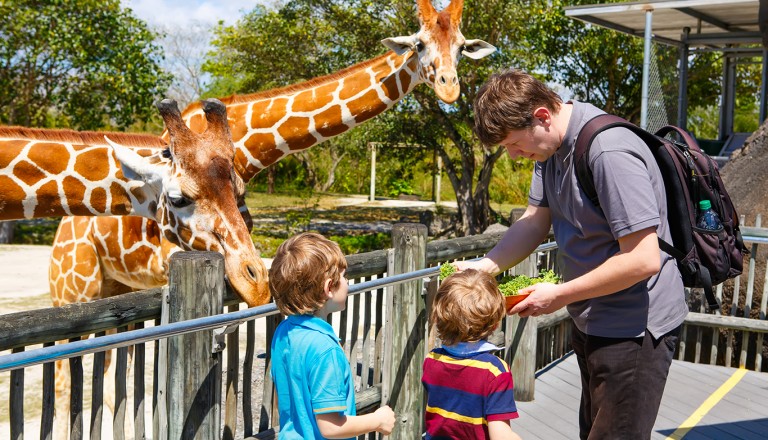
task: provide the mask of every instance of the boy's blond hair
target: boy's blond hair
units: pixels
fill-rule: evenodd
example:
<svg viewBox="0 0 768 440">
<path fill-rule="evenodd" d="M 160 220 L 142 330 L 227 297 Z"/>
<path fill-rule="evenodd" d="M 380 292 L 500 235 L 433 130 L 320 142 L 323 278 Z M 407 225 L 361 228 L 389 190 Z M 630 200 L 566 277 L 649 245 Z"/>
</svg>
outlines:
<svg viewBox="0 0 768 440">
<path fill-rule="evenodd" d="M 292 315 L 311 314 L 321 308 L 327 299 L 324 293 L 324 284 L 327 279 L 331 279 L 331 289 L 338 287 L 342 273 L 347 267 L 346 260 L 337 243 L 331 241 L 318 233 L 303 233 L 288 239 L 279 246 L 270 268 L 269 275 L 269 283 L 271 294 L 279 310 L 285 315 Z"/>
<path fill-rule="evenodd" d="M 472 269 L 468 269 L 449 276 L 442 282 L 433 302 L 430 318 L 430 323 L 435 326 L 443 345 L 451 345 L 461 342 L 474 342 L 487 338 L 494 330 L 502 318 L 505 312 L 504 300 L 495 278 L 488 273 Z"/>
</svg>

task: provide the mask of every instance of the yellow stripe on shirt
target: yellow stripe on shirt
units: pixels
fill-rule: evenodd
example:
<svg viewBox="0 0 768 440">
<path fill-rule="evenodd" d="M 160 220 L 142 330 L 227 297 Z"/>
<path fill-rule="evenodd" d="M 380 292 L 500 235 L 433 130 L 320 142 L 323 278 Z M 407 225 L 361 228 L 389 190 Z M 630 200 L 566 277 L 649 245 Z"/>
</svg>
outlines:
<svg viewBox="0 0 768 440">
<path fill-rule="evenodd" d="M 341 412 L 346 410 L 347 408 L 346 404 L 343 406 L 330 407 L 322 408 L 318 408 L 313 410 L 314 413 L 337 412 Z"/>
<path fill-rule="evenodd" d="M 498 376 L 503 373 L 503 372 L 496 367 L 493 363 L 474 360 L 472 359 L 457 359 L 443 354 L 439 354 L 431 351 L 428 356 L 429 357 L 437 361 L 449 364 L 459 365 L 473 367 L 487 370 L 491 372 L 494 376 Z"/>
<path fill-rule="evenodd" d="M 445 418 L 476 425 L 487 424 L 487 422 L 484 418 L 478 417 L 470 417 L 466 416 L 453 412 L 447 411 L 443 409 L 435 407 L 427 406 L 426 408 L 426 412 L 437 414 Z"/>
</svg>

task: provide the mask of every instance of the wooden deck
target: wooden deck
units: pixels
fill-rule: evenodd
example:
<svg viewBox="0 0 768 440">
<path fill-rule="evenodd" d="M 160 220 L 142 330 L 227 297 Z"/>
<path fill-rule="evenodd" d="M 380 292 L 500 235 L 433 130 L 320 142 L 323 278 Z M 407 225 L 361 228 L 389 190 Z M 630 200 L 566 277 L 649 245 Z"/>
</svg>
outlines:
<svg viewBox="0 0 768 440">
<path fill-rule="evenodd" d="M 723 367 L 690 363 L 674 360 L 651 439 L 688 439 L 747 440 L 768 438 L 768 374 Z M 539 374 L 535 384 L 535 402 L 518 402 L 520 417 L 512 421 L 513 428 L 524 440 L 533 439 L 578 439 L 578 411 L 581 388 L 576 357 L 572 355 Z M 731 384 L 737 380 L 736 385 L 729 391 L 720 387 Z M 683 425 L 691 429 L 676 432 Z"/>
</svg>

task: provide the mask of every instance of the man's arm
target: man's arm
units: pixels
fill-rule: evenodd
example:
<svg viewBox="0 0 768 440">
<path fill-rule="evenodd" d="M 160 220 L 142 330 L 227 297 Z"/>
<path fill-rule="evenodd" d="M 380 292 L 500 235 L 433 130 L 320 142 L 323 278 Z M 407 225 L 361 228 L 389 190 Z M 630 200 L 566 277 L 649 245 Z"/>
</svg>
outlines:
<svg viewBox="0 0 768 440">
<path fill-rule="evenodd" d="M 521 317 L 536 316 L 553 312 L 570 303 L 614 293 L 627 288 L 652 276 L 659 272 L 661 264 L 660 251 L 655 226 L 631 233 L 618 239 L 620 251 L 590 272 L 563 284 L 541 283 L 522 289 L 520 293 L 532 293 L 529 297 L 510 309 L 509 314 L 519 313 Z"/>
<path fill-rule="evenodd" d="M 549 232 L 551 225 L 551 220 L 549 208 L 529 205 L 521 218 L 511 225 L 502 238 L 484 258 L 473 262 L 458 262 L 454 263 L 461 271 L 470 268 L 484 271 L 496 275 L 520 262 L 533 252 L 542 242 Z"/>
<path fill-rule="evenodd" d="M 315 415 L 319 430 L 323 437 L 331 439 L 336 438 L 346 438 L 355 437 L 367 433 L 375 431 L 386 435 L 390 434 L 394 426 L 395 420 L 394 413 L 388 405 L 384 405 L 373 413 L 359 416 L 347 416 L 338 412 Z"/>
</svg>

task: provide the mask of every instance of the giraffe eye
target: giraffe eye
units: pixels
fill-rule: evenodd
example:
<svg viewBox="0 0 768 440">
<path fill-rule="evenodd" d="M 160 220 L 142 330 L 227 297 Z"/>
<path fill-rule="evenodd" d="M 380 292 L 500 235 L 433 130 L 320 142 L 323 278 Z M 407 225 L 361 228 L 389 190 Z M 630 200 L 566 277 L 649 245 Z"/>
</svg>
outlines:
<svg viewBox="0 0 768 440">
<path fill-rule="evenodd" d="M 424 48 L 424 43 L 421 41 L 417 41 L 414 47 L 414 49 L 418 52 L 422 51 Z"/>
<path fill-rule="evenodd" d="M 192 200 L 182 195 L 177 195 L 173 196 L 169 194 L 167 197 L 169 202 L 173 207 L 178 208 L 183 208 L 188 206 L 192 204 Z"/>
</svg>

